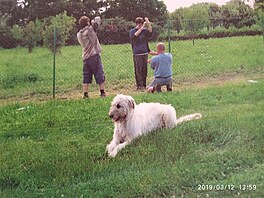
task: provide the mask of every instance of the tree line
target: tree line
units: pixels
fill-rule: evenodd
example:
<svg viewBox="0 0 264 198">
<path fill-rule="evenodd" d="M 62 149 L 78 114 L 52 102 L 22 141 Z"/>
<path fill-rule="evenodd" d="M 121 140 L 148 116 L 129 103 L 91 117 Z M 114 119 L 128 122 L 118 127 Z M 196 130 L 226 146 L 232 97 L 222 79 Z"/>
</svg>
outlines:
<svg viewBox="0 0 264 198">
<path fill-rule="evenodd" d="M 0 47 L 9 48 L 21 45 L 28 47 L 30 53 L 36 45 L 44 45 L 53 50 L 54 28 L 56 25 L 57 45 L 57 49 L 67 44 L 76 44 L 76 33 L 78 30 L 78 20 L 82 15 L 86 15 L 91 18 L 99 15 L 104 19 L 99 34 L 99 39 L 104 43 L 125 43 L 129 42 L 128 32 L 134 25 L 133 21 L 137 16 L 148 17 L 154 24 L 154 28 L 153 40 L 157 39 L 165 30 L 169 29 L 173 30 L 178 34 L 182 32 L 187 35 L 194 35 L 199 33 L 202 29 L 213 30 L 218 27 L 223 28 L 227 30 L 232 27 L 239 29 L 245 27 L 249 28 L 257 24 L 262 31 L 264 39 L 264 21 L 263 17 L 264 9 L 264 0 L 255 0 L 254 8 L 247 5 L 244 0 L 230 0 L 227 4 L 222 6 L 212 3 L 199 3 L 186 8 L 180 8 L 169 14 L 163 1 L 155 0 L 53 0 L 48 0 L 44 1 L 34 0 L 0 0 L 0 39 L 4 39 L 8 42 L 0 43 Z"/>
<path fill-rule="evenodd" d="M 263 31 L 263 21 L 260 19 L 263 14 L 263 4 L 264 0 L 256 0 L 253 8 L 246 4 L 246 2 L 242 0 L 231 0 L 222 6 L 220 6 L 214 3 L 198 3 L 186 8 L 180 8 L 174 11 L 170 16 L 172 23 L 173 29 L 179 33 L 183 30 L 187 34 L 195 36 L 197 34 L 202 30 L 206 28 L 209 33 L 209 29 L 213 29 L 220 27 L 225 30 L 224 33 L 228 31 L 229 28 L 234 28 L 238 30 L 247 26 L 250 31 L 250 27 L 256 24 L 260 27 L 258 32 Z"/>
<path fill-rule="evenodd" d="M 47 0 L 43 1 L 35 0 L 0 0 L 1 7 L 0 8 L 0 17 L 8 17 L 7 25 L 23 25 L 31 21 L 40 20 L 51 16 L 55 16 L 61 13 L 66 12 L 68 16 L 71 16 L 78 20 L 82 15 L 86 15 L 92 18 L 97 15 L 99 15 L 103 18 L 112 18 L 119 17 L 124 19 L 128 21 L 133 21 L 138 16 L 146 16 L 154 20 L 154 22 L 160 23 L 166 20 L 168 16 L 167 8 L 163 1 L 155 0 L 88 0 Z"/>
</svg>

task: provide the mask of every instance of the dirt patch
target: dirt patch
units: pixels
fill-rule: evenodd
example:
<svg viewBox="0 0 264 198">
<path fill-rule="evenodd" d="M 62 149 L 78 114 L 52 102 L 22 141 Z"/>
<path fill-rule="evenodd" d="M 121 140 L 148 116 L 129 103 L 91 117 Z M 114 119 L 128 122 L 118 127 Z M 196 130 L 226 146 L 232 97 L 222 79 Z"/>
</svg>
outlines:
<svg viewBox="0 0 264 198">
<path fill-rule="evenodd" d="M 201 89 L 216 85 L 222 85 L 228 83 L 235 83 L 246 82 L 249 80 L 263 78 L 264 76 L 263 74 L 247 74 L 239 75 L 235 73 L 231 73 L 209 76 L 211 77 L 205 76 L 197 76 L 191 79 L 178 79 L 173 81 L 173 91 L 181 91 L 189 89 Z M 21 97 L 11 97 L 0 100 L 1 105 L 10 104 L 10 103 L 19 102 L 25 103 L 32 102 L 43 102 L 48 101 L 53 99 L 52 95 L 30 94 L 29 95 L 25 95 Z M 117 94 L 128 94 L 134 95 L 140 93 L 144 93 L 144 91 L 137 91 L 134 85 L 130 84 L 126 86 L 121 86 L 119 87 L 115 86 L 107 85 L 106 92 L 107 96 L 114 96 Z M 56 100 L 81 99 L 82 99 L 82 90 L 73 89 L 65 92 L 57 93 L 55 97 Z M 93 99 L 96 98 L 100 98 L 99 90 L 95 89 L 89 93 L 89 98 Z M 162 87 L 162 91 L 166 91 L 166 86 Z M 95 86 L 97 85 L 92 85 Z"/>
</svg>

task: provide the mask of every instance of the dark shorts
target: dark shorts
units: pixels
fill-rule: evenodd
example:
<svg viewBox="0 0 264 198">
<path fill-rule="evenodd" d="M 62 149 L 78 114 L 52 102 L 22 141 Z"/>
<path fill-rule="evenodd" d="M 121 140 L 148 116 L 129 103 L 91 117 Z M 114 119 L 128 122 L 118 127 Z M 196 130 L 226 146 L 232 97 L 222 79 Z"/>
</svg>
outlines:
<svg viewBox="0 0 264 198">
<path fill-rule="evenodd" d="M 105 79 L 104 71 L 103 66 L 102 64 L 100 54 L 93 56 L 83 61 L 83 82 L 84 84 L 88 84 L 92 83 L 92 80 L 94 74 L 94 76 L 97 84 L 99 84 L 104 83 Z"/>
</svg>

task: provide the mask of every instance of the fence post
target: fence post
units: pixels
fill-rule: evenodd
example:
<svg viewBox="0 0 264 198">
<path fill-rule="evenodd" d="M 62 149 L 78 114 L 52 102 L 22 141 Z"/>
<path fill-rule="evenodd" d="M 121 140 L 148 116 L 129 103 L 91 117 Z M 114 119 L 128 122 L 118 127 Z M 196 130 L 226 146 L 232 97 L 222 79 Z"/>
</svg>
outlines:
<svg viewBox="0 0 264 198">
<path fill-rule="evenodd" d="M 169 20 L 167 24 L 168 32 L 168 47 L 169 49 L 168 50 L 170 54 L 171 52 L 171 34 L 172 22 L 170 21 Z"/>
<path fill-rule="evenodd" d="M 53 99 L 55 99 L 56 85 L 56 42 L 57 38 L 56 33 L 57 35 L 56 31 L 56 27 L 54 25 L 54 29 L 53 31 L 54 35 L 53 46 Z"/>
<path fill-rule="evenodd" d="M 169 53 L 171 53 L 171 43 L 170 30 L 170 26 L 168 29 L 168 41 L 169 49 Z"/>
</svg>

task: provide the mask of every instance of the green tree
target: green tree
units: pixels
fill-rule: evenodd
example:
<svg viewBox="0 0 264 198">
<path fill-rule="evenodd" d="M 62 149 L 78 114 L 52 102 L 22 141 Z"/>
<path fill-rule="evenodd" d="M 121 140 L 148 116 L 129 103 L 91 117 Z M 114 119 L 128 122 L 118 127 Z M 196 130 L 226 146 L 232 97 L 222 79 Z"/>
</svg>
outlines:
<svg viewBox="0 0 264 198">
<path fill-rule="evenodd" d="M 52 17 L 51 17 L 46 20 L 48 25 L 45 26 L 45 30 L 43 32 L 44 45 L 53 52 L 54 52 L 54 47 L 53 49 L 54 43 L 54 27 L 56 31 L 56 48 L 55 53 L 60 52 L 61 47 L 65 46 L 66 42 L 70 35 L 70 33 L 74 26 L 76 19 L 72 17 L 67 16 L 66 12 L 63 13 Z"/>
<path fill-rule="evenodd" d="M 105 5 L 104 1 L 102 0 L 101 1 L 95 0 L 67 0 L 69 1 L 65 1 L 65 10 L 66 10 L 68 15 L 73 17 L 78 20 L 81 16 L 86 15 L 91 18 L 92 18 L 96 15 L 99 15 L 101 11 L 100 9 Z"/>
<path fill-rule="evenodd" d="M 25 45 L 28 47 L 28 51 L 31 52 L 32 52 L 33 48 L 37 45 L 38 41 L 39 43 L 42 39 L 42 34 L 44 26 L 44 23 L 41 21 L 37 19 L 33 22 L 34 21 L 31 21 L 27 24 L 23 30 L 24 40 Z"/>
<path fill-rule="evenodd" d="M 255 0 L 254 6 L 255 8 L 255 10 L 260 10 L 264 11 L 264 0 Z"/>
<path fill-rule="evenodd" d="M 98 37 L 101 43 L 108 44 L 113 44 L 128 43 L 130 42 L 129 31 L 135 26 L 134 22 L 130 21 L 127 21 L 122 18 L 118 17 L 107 19 L 102 20 L 102 24 L 99 26 Z M 153 30 L 151 40 L 156 40 L 160 34 L 161 30 L 161 29 L 158 25 L 154 24 L 152 24 L 152 26 Z"/>
<path fill-rule="evenodd" d="M 128 21 L 134 21 L 136 17 L 140 16 L 143 17 L 147 17 L 152 21 L 160 25 L 164 24 L 168 16 L 168 14 L 166 6 L 163 1 L 153 0 L 129 0 L 131 1 L 123 0 L 105 0 L 106 4 L 104 8 L 105 10 L 106 11 L 102 14 L 107 18 L 111 18 L 120 17 Z"/>
<path fill-rule="evenodd" d="M 17 25 L 14 26 L 12 30 L 13 34 L 13 35 L 16 39 L 21 40 L 22 45 L 27 47 L 28 48 L 28 52 L 31 53 L 33 49 L 37 44 L 37 43 L 42 41 L 42 34 L 44 26 L 44 23 L 41 21 L 37 19 L 35 22 L 31 21 L 26 25 L 24 27 L 20 27 Z"/>
<path fill-rule="evenodd" d="M 217 4 L 211 3 L 210 5 L 209 3 L 208 16 L 209 14 L 210 25 L 213 29 L 221 24 L 221 10 L 219 6 Z"/>
<path fill-rule="evenodd" d="M 130 42 L 129 31 L 134 27 L 134 23 L 133 22 L 129 22 L 119 17 L 114 17 L 116 18 L 111 18 L 102 20 L 102 24 L 99 26 L 98 37 L 101 43 L 108 44 L 113 44 L 128 43 Z"/>
<path fill-rule="evenodd" d="M 252 8 L 250 6 L 246 5 L 244 1 L 240 0 L 231 0 L 231 1 L 226 4 L 227 5 L 222 6 L 222 10 L 223 24 L 226 29 L 227 29 L 232 25 L 237 28 L 240 28 L 244 26 L 251 26 L 255 23 L 254 16 L 254 12 Z"/>
<path fill-rule="evenodd" d="M 77 19 L 83 15 L 87 15 L 91 17 L 100 13 L 100 9 L 105 5 L 104 0 L 47 0 L 43 1 L 35 0 L 0 0 L 0 16 L 8 16 L 8 24 L 11 26 L 16 24 L 23 25 L 27 24 L 31 21 L 35 21 L 37 19 L 42 19 L 57 15 L 66 11 L 69 16 L 73 16 Z"/>
<path fill-rule="evenodd" d="M 7 17 L 7 22 L 6 20 L 7 25 L 11 26 L 15 24 L 20 22 L 21 16 L 21 10 L 18 4 L 17 0 L 0 0 L 0 17 Z"/>
<path fill-rule="evenodd" d="M 0 42 L 0 47 L 7 48 L 13 48 L 17 46 L 17 41 L 14 37 L 12 32 L 12 28 L 7 24 L 8 18 L 7 16 L 2 16 L 0 19 L 0 37 L 2 42 Z"/>
<path fill-rule="evenodd" d="M 262 31 L 263 41 L 264 44 L 264 11 L 263 11 L 260 9 L 258 9 L 257 12 L 257 18 L 256 16 L 257 20 L 256 18 L 257 23 L 260 27 Z"/>
<path fill-rule="evenodd" d="M 221 12 L 222 24 L 227 30 L 231 25 L 231 18 L 233 17 L 231 11 L 228 6 L 225 5 L 221 7 Z"/>
<path fill-rule="evenodd" d="M 201 4 L 196 4 L 194 5 L 193 5 L 189 8 L 185 8 L 184 10 L 184 14 L 183 29 L 188 33 L 193 36 L 193 46 L 194 44 L 194 35 L 196 34 L 202 29 L 208 26 L 209 25 L 208 12 L 207 8 Z"/>
<path fill-rule="evenodd" d="M 21 12 L 24 18 L 24 20 L 29 21 L 34 21 L 37 19 L 42 19 L 46 18 L 50 16 L 54 16 L 63 12 L 64 12 L 65 8 L 65 5 L 66 1 L 64 0 L 47 0 L 43 1 L 35 0 L 22 0 L 19 5 L 22 9 Z"/>
<path fill-rule="evenodd" d="M 1 17 L 6 16 L 10 16 L 12 11 L 15 6 L 16 8 L 17 1 L 15 0 L 0 0 L 0 15 Z"/>
<path fill-rule="evenodd" d="M 170 14 L 170 20 L 172 20 L 173 27 L 174 27 L 178 34 L 182 29 L 182 23 L 184 19 L 184 8 L 178 8 L 180 9 L 176 9 L 173 13 Z"/>
</svg>

